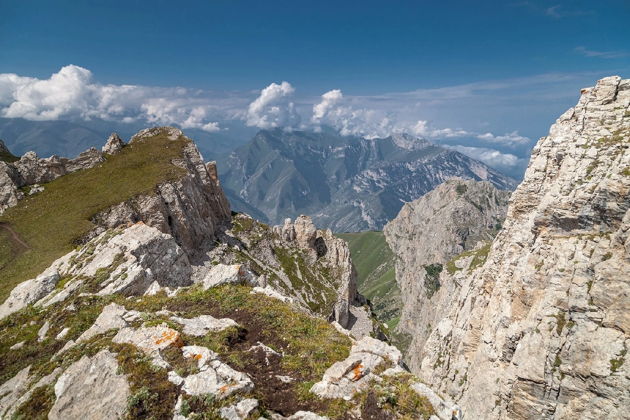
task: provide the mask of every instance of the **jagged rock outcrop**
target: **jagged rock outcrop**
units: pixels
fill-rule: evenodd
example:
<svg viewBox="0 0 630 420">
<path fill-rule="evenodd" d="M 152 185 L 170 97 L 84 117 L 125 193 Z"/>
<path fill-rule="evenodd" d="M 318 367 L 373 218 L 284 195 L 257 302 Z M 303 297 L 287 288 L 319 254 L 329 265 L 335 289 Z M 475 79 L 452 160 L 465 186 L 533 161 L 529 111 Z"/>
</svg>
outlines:
<svg viewBox="0 0 630 420">
<path fill-rule="evenodd" d="M 613 419 L 627 418 L 630 404 L 630 369 L 626 359 L 630 340 L 630 211 L 630 80 L 610 77 L 598 81 L 596 87 L 584 89 L 577 105 L 563 114 L 534 148 L 524 180 L 513 194 L 503 229 L 493 243 L 486 264 L 466 278 L 458 295 L 453 296 L 452 310 L 435 328 L 425 346 L 425 354 L 420 373 L 427 382 L 458 401 L 466 413 L 476 418 L 604 418 Z"/>
<path fill-rule="evenodd" d="M 142 223 L 139 223 L 128 228 L 106 231 L 79 249 L 71 252 L 57 260 L 37 278 L 19 284 L 0 307 L 0 319 L 33 303 L 46 306 L 65 300 L 72 292 L 81 289 L 102 295 L 117 293 L 128 295 L 142 295 L 154 284 L 159 288 L 176 288 L 191 285 L 191 265 L 186 255 L 172 237 Z M 56 287 L 61 278 L 65 279 L 63 288 Z M 91 283 L 87 282 L 88 278 L 94 279 Z"/>
<path fill-rule="evenodd" d="M 334 236 L 330 229 L 318 230 L 309 216 L 300 215 L 293 223 L 290 219 L 286 219 L 283 225 L 274 227 L 272 232 L 287 244 L 297 244 L 297 247 L 305 252 L 308 263 L 312 264 L 321 258 L 336 270 L 334 274 L 337 287 L 337 298 L 332 311 L 332 318 L 346 329 L 356 320 L 356 316 L 352 315 L 351 310 L 352 306 L 365 303 L 364 298 L 358 294 L 356 283 L 356 271 L 352 263 L 349 249 L 345 241 Z"/>
<path fill-rule="evenodd" d="M 0 157 L 0 215 L 9 207 L 17 205 L 19 199 L 24 198 L 24 192 L 20 189 L 31 185 L 49 182 L 61 176 L 83 169 L 90 168 L 104 161 L 101 151 L 91 148 L 79 154 L 75 159 L 62 158 L 55 155 L 47 158 L 41 159 L 32 151 L 25 153 L 21 158 L 4 161 Z M 3 142 L 0 146 L 0 155 L 11 155 Z"/>
<path fill-rule="evenodd" d="M 455 178 L 442 184 L 419 199 L 404 205 L 397 217 L 386 225 L 384 231 L 388 244 L 396 256 L 396 280 L 401 290 L 403 307 L 397 331 L 411 337 L 411 342 L 405 356 L 407 362 L 412 369 L 418 369 L 424 354 L 422 350 L 425 342 L 434 327 L 452 308 L 452 298 L 459 290 L 459 281 L 450 275 L 459 270 L 450 259 L 476 247 L 479 242 L 489 243 L 500 229 L 506 214 L 510 192 L 496 189 L 491 183 Z"/>
<path fill-rule="evenodd" d="M 133 223 L 141 221 L 162 231 L 172 235 L 189 256 L 198 255 L 212 246 L 222 225 L 229 223 L 231 215 L 230 207 L 216 177 L 216 171 L 211 164 L 206 165 L 195 144 L 178 129 L 170 127 L 158 127 L 143 130 L 132 137 L 129 144 L 140 141 L 148 141 L 157 136 L 166 136 L 171 140 L 185 139 L 189 142 L 183 147 L 183 157 L 171 163 L 187 171 L 181 178 L 158 185 L 152 194 L 140 195 L 99 213 L 91 219 L 98 227 L 93 234 L 97 234 L 108 228 L 112 228 L 124 223 Z"/>
<path fill-rule="evenodd" d="M 124 142 L 117 133 L 112 133 L 108 138 L 105 145 L 102 147 L 101 151 L 105 154 L 115 154 L 119 152 L 125 146 Z"/>
</svg>

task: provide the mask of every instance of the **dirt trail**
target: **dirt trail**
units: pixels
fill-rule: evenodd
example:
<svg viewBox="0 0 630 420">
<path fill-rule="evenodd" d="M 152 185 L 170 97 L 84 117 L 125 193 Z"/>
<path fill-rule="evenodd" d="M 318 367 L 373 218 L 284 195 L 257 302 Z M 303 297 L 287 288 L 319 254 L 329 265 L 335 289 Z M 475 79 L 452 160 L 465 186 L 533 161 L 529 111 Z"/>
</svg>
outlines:
<svg viewBox="0 0 630 420">
<path fill-rule="evenodd" d="M 14 250 L 17 252 L 29 250 L 31 247 L 27 243 L 22 240 L 9 224 L 0 222 L 0 228 L 8 232 L 9 233 L 9 237 L 12 243 Z"/>
</svg>

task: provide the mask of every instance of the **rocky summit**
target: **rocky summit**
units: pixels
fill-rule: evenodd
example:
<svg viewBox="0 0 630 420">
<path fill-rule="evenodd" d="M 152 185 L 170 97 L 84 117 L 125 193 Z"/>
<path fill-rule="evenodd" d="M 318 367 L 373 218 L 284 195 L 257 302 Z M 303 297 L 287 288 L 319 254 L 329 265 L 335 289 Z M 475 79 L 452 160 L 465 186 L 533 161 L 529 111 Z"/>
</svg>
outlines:
<svg viewBox="0 0 630 420">
<path fill-rule="evenodd" d="M 412 370 L 439 393 L 457 402 L 468 418 L 503 419 L 557 418 L 561 419 L 628 418 L 630 379 L 626 358 L 629 345 L 630 215 L 630 80 L 610 76 L 599 81 L 595 87 L 583 89 L 578 104 L 562 115 L 535 147 L 523 181 L 511 197 L 503 226 L 492 243 L 486 246 L 477 246 L 452 258 L 439 270 L 428 270 L 416 280 L 416 297 L 422 300 L 422 306 L 407 300 L 404 311 L 417 325 L 408 324 L 415 341 L 409 350 Z M 386 230 L 392 247 L 409 262 L 413 253 L 403 239 L 415 231 L 402 223 L 412 216 L 402 214 L 403 219 L 392 222 Z M 403 288 L 412 274 L 400 263 L 398 276 Z M 428 255 L 420 243 L 416 257 L 421 259 Z M 430 284 L 441 285 L 431 296 L 427 292 Z M 431 255 L 442 264 L 449 255 Z M 446 288 L 447 296 L 439 295 Z"/>
<path fill-rule="evenodd" d="M 462 418 L 460 408 L 428 387 L 405 369 L 400 350 L 376 338 L 382 329 L 365 298 L 357 292 L 356 273 L 347 244 L 327 230 L 318 229 L 310 218 L 304 215 L 272 227 L 243 214 L 232 212 L 220 185 L 214 163 L 204 163 L 193 141 L 173 127 L 144 129 L 126 143 L 113 134 L 101 151 L 93 149 L 75 159 L 56 158 L 40 159 L 31 153 L 3 165 L 6 192 L 4 212 L 0 217 L 2 300 L 0 307 L 0 418 L 84 418 L 224 419 L 427 418 Z M 37 192 L 25 192 L 41 182 Z"/>
</svg>

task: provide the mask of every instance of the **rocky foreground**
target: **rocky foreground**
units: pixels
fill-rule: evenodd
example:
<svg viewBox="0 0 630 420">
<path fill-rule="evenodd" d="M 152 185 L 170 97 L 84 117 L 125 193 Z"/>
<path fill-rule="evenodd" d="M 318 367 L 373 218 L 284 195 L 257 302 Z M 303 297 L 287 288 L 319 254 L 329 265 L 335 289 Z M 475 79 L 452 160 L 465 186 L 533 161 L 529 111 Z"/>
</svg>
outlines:
<svg viewBox="0 0 630 420">
<path fill-rule="evenodd" d="M 458 407 L 440 397 L 403 368 L 399 350 L 372 337 L 378 329 L 363 298 L 356 291 L 356 275 L 346 243 L 326 231 L 318 230 L 306 216 L 272 228 L 245 215 L 232 213 L 218 181 L 214 164 L 204 164 L 193 142 L 176 129 L 158 128 L 141 131 L 126 144 L 113 135 L 101 152 L 92 150 L 80 168 L 61 158 L 39 159 L 31 155 L 3 164 L 4 212 L 0 220 L 8 253 L 0 254 L 0 272 L 6 274 L 5 284 L 15 284 L 0 307 L 0 410 L 1 418 L 164 418 L 175 419 L 220 418 L 229 419 L 262 418 L 277 419 L 462 417 Z M 64 204 L 63 212 L 47 208 L 58 196 L 70 197 L 67 186 L 86 185 L 82 200 Z M 128 176 L 127 182 L 155 180 L 156 185 L 122 191 L 108 171 L 113 164 L 118 177 Z M 71 241 L 51 250 L 29 239 L 51 240 L 40 232 L 55 232 Z M 81 237 L 63 236 L 69 224 L 81 226 Z M 24 278 L 33 269 L 28 261 L 47 267 L 34 277 Z M 169 159 L 153 154 L 152 144 L 169 151 Z M 23 221 L 31 218 L 42 223 L 34 232 Z M 35 192 L 24 193 L 34 183 L 44 183 Z M 152 156 L 150 163 L 138 158 L 138 154 Z M 48 218 L 36 218 L 42 210 L 49 211 Z M 96 192 L 86 188 L 98 180 Z"/>
<path fill-rule="evenodd" d="M 630 339 L 630 80 L 610 77 L 599 81 L 595 87 L 584 89 L 577 105 L 563 114 L 536 146 L 523 181 L 511 197 L 503 227 L 490 246 L 463 253 L 447 262 L 433 280 L 416 282 L 417 292 L 409 300 L 420 295 L 423 305 L 406 304 L 404 312 L 417 315 L 411 322 L 414 341 L 409 351 L 412 369 L 428 384 L 458 403 L 469 418 L 498 418 L 618 419 L 627 418 L 630 405 L 630 371 L 626 360 Z M 386 229 L 392 248 L 408 261 L 413 257 L 405 245 L 405 221 L 415 217 L 410 208 Z M 402 271 L 401 288 L 405 288 L 409 267 L 397 267 Z M 428 223 L 440 216 L 427 215 Z M 440 295 L 441 290 L 448 290 L 448 296 Z"/>
</svg>

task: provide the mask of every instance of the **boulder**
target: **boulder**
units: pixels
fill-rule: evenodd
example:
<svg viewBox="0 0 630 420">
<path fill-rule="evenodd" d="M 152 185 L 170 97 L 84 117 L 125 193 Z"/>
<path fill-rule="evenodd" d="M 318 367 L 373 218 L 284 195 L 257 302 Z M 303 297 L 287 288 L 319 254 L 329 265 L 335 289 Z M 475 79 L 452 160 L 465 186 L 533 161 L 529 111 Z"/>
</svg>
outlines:
<svg viewBox="0 0 630 420">
<path fill-rule="evenodd" d="M 378 375 L 374 374 L 374 369 L 381 364 L 385 364 L 391 367 L 399 365 L 402 357 L 398 349 L 379 340 L 369 337 L 364 337 L 353 345 L 349 355 L 345 360 L 336 362 L 326 370 L 321 381 L 314 384 L 311 388 L 312 392 L 323 398 L 339 398 L 349 400 L 358 392 L 367 388 L 371 381 L 380 379 Z"/>
<path fill-rule="evenodd" d="M 258 400 L 249 398 L 251 399 L 245 399 L 240 401 L 236 404 L 226 407 L 220 409 L 220 414 L 221 418 L 228 420 L 245 420 L 249 415 L 252 411 L 258 407 Z"/>
<path fill-rule="evenodd" d="M 227 318 L 218 319 L 208 315 L 202 315 L 192 318 L 183 318 L 174 316 L 170 319 L 182 325 L 183 325 L 183 332 L 188 335 L 197 336 L 204 336 L 210 332 L 217 332 L 231 327 L 235 327 L 239 325 L 234 320 Z"/>
<path fill-rule="evenodd" d="M 34 279 L 26 281 L 21 283 L 12 290 L 9 296 L 0 307 L 0 319 L 1 319 L 31 304 L 36 302 L 53 291 L 60 278 L 58 271 L 53 268 L 45 271 L 40 275 Z"/>
<path fill-rule="evenodd" d="M 169 327 L 165 324 L 149 327 L 141 327 L 137 329 L 130 327 L 121 328 L 111 341 L 118 343 L 125 343 L 132 344 L 151 356 L 159 357 L 159 351 L 171 346 L 182 347 L 183 343 L 179 332 Z"/>
<path fill-rule="evenodd" d="M 50 420 L 63 420 L 75 418 L 104 419 L 112 419 L 124 417 L 127 406 L 127 400 L 130 395 L 129 385 L 124 374 L 118 372 L 119 369 L 115 354 L 107 350 L 103 350 L 92 357 L 84 356 L 79 360 L 71 365 L 59 378 L 54 387 L 56 399 L 48 415 Z"/>
<path fill-rule="evenodd" d="M 128 311 L 122 306 L 115 303 L 111 303 L 103 308 L 102 312 L 97 318 L 92 326 L 85 331 L 83 333 L 77 340 L 77 343 L 88 340 L 97 335 L 102 334 L 111 329 L 121 329 L 129 326 L 131 322 L 140 319 L 140 312 L 134 311 Z"/>
<path fill-rule="evenodd" d="M 257 285 L 256 276 L 243 265 L 239 264 L 229 265 L 219 264 L 212 267 L 202 280 L 200 281 L 204 290 L 224 284 L 239 284 L 253 286 Z"/>
<path fill-rule="evenodd" d="M 182 353 L 185 358 L 190 358 L 197 361 L 200 372 L 183 377 L 174 372 L 169 372 L 169 380 L 175 384 L 181 387 L 182 391 L 189 395 L 201 395 L 210 394 L 219 399 L 224 398 L 237 392 L 244 392 L 251 391 L 254 385 L 248 375 L 237 371 L 219 360 L 216 353 L 204 347 L 198 346 L 186 346 L 182 348 Z"/>
</svg>

